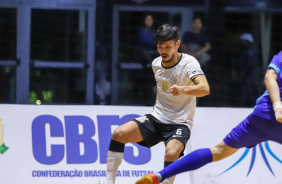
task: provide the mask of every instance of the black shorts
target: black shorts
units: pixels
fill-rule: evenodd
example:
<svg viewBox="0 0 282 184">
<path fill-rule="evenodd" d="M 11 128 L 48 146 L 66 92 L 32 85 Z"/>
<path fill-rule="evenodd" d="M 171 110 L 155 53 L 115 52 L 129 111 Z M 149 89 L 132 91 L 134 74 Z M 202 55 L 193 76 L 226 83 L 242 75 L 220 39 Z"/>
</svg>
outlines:
<svg viewBox="0 0 282 184">
<path fill-rule="evenodd" d="M 170 140 L 175 139 L 176 139 L 183 143 L 183 144 L 185 148 L 186 144 L 190 137 L 190 130 L 186 125 L 176 124 L 165 124 L 160 121 L 150 114 L 147 114 L 143 116 L 138 118 L 133 119 L 138 125 L 144 140 L 137 143 L 143 146 L 150 147 L 154 146 L 160 142 L 165 142 L 165 146 Z M 182 157 L 183 153 L 181 153 Z"/>
</svg>

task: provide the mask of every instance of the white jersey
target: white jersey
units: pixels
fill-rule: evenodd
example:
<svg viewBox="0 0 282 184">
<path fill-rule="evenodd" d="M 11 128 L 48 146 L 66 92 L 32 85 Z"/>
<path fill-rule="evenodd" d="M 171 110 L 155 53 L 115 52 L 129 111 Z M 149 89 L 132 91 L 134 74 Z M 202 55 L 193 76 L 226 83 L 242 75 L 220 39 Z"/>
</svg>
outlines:
<svg viewBox="0 0 282 184">
<path fill-rule="evenodd" d="M 196 103 L 196 97 L 194 96 L 183 94 L 178 96 L 174 96 L 170 93 L 169 88 L 174 85 L 185 86 L 190 86 L 195 85 L 192 80 L 197 76 L 204 75 L 199 63 L 195 58 L 187 54 L 182 53 L 180 58 L 178 62 L 174 66 L 167 68 L 162 65 L 162 58 L 160 57 L 156 58 L 152 63 L 152 67 L 155 75 L 155 79 L 157 84 L 157 96 L 156 103 L 151 114 L 156 118 L 162 122 L 166 124 L 182 124 L 187 125 L 191 130 L 193 123 L 193 118 L 195 113 Z"/>
</svg>

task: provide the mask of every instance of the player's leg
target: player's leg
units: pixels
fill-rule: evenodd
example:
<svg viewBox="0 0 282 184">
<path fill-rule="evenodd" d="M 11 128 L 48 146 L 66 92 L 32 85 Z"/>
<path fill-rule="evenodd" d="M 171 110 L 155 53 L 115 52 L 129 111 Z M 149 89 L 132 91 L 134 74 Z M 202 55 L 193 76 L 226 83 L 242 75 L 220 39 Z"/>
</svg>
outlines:
<svg viewBox="0 0 282 184">
<path fill-rule="evenodd" d="M 236 152 L 237 150 L 227 145 L 222 141 L 217 145 L 209 149 L 210 148 L 199 149 L 185 156 L 179 160 L 173 163 L 159 172 L 163 181 L 166 178 L 168 178 L 177 174 L 193 170 L 195 170 L 211 162 L 220 160 Z"/>
<path fill-rule="evenodd" d="M 143 137 L 140 131 L 138 124 L 134 121 L 132 120 L 118 127 L 113 133 L 112 140 L 114 140 L 116 141 L 124 144 L 132 142 L 139 142 L 143 140 Z"/>
<path fill-rule="evenodd" d="M 238 149 L 239 148 L 233 148 L 229 146 L 223 141 L 222 140 L 219 144 L 211 148 L 210 148 L 212 155 L 212 160 L 213 162 L 221 160 L 235 153 Z"/>
<path fill-rule="evenodd" d="M 187 155 L 181 159 L 168 166 L 158 173 L 156 173 L 159 178 L 164 179 L 180 173 L 197 169 L 213 161 L 217 161 L 227 157 L 236 152 L 238 148 L 245 147 L 251 147 L 265 140 L 263 135 L 265 134 L 263 130 L 259 130 L 262 129 L 267 130 L 267 126 L 263 125 L 269 123 L 268 120 L 252 115 L 250 115 L 246 118 L 227 135 L 219 144 L 212 148 L 206 148 L 197 150 Z M 140 182 L 136 184 L 143 184 Z"/>
<path fill-rule="evenodd" d="M 142 142 L 138 142 L 138 144 L 143 146 L 150 147 L 151 147 L 159 143 L 159 142 L 163 142 L 164 138 L 161 134 L 162 134 L 163 125 L 159 123 L 160 122 L 151 115 L 149 114 L 142 117 L 136 118 L 135 120 L 137 123 L 142 134 L 144 139 Z M 154 173 L 152 173 L 152 176 L 148 175 L 144 176 L 143 182 L 141 183 L 148 184 L 156 184 L 158 183 L 158 179 Z"/>
<path fill-rule="evenodd" d="M 116 176 L 118 169 L 118 168 L 121 163 L 123 158 L 124 148 L 125 144 L 131 142 L 139 142 L 143 140 L 141 133 L 137 124 L 135 121 L 130 121 L 118 127 L 113 133 L 112 139 L 110 143 L 107 159 L 107 171 L 106 178 L 107 184 L 114 184 L 115 182 Z"/>
<path fill-rule="evenodd" d="M 154 182 L 157 183 L 165 179 L 178 174 L 181 173 L 193 170 L 195 170 L 211 162 L 220 160 L 229 156 L 237 151 L 238 150 L 226 145 L 223 141 L 219 143 L 219 144 L 212 148 L 207 148 L 199 149 L 188 154 L 182 158 L 176 161 L 159 172 L 157 173 L 152 173 L 148 176 L 145 177 L 151 177 Z M 144 183 L 143 178 L 142 178 L 135 183 L 137 184 L 153 184 L 153 182 L 150 183 L 150 180 L 146 179 Z M 159 178 L 157 182 L 155 178 Z"/>
<path fill-rule="evenodd" d="M 158 173 L 155 173 L 159 180 L 184 172 L 194 170 L 199 168 L 213 161 L 217 161 L 227 157 L 236 152 L 239 148 L 246 147 L 252 147 L 256 145 L 261 142 L 268 140 L 274 140 L 279 143 L 279 139 L 269 138 L 270 134 L 273 138 L 273 133 L 276 129 L 280 130 L 277 127 L 273 128 L 271 120 L 268 120 L 251 114 L 246 118 L 227 135 L 219 144 L 214 147 L 209 149 L 207 148 L 196 150 L 185 156 L 181 159 L 168 166 Z M 143 183 L 142 179 L 139 179 L 136 184 L 151 184 L 149 183 Z M 281 139 L 281 132 L 274 135 L 278 135 Z"/>
<path fill-rule="evenodd" d="M 178 160 L 179 156 L 185 148 L 183 143 L 176 139 L 172 139 L 167 143 L 165 151 L 165 158 L 164 167 L 166 167 L 170 165 L 175 161 Z M 155 173 L 151 173 L 145 176 L 136 182 L 139 184 L 158 184 L 161 179 L 160 174 L 156 175 Z M 173 184 L 175 177 L 176 176 L 173 176 L 169 178 L 165 178 L 165 180 L 161 182 L 164 184 Z"/>
<path fill-rule="evenodd" d="M 178 160 L 180 155 L 185 148 L 184 144 L 178 140 L 176 139 L 172 139 L 167 143 L 165 151 L 165 159 L 164 167 L 166 167 L 173 163 L 174 161 Z M 166 179 L 161 183 L 166 184 L 173 184 L 174 180 L 175 180 L 175 176 L 173 176 L 171 177 Z"/>
<path fill-rule="evenodd" d="M 190 130 L 187 126 L 183 125 L 166 125 L 163 135 L 167 140 L 165 142 L 166 146 L 164 167 L 166 167 L 171 164 L 182 156 L 184 155 L 184 150 L 187 143 L 190 137 Z M 173 184 L 174 180 L 175 180 L 175 176 L 172 176 L 162 181 L 163 184 Z"/>
</svg>

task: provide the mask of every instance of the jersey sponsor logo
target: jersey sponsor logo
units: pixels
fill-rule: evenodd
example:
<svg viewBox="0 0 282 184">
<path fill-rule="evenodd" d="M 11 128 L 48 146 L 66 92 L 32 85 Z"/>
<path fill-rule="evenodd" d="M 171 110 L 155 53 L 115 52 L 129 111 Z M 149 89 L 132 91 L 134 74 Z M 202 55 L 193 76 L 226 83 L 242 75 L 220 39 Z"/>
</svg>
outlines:
<svg viewBox="0 0 282 184">
<path fill-rule="evenodd" d="M 265 148 L 263 147 L 263 143 L 260 143 L 258 146 L 262 156 L 265 164 L 266 164 L 266 166 L 273 176 L 275 177 L 275 174 L 271 167 L 270 163 L 269 163 L 265 153 L 265 150 L 277 161 L 282 164 L 282 162 L 274 153 L 270 148 L 267 140 L 265 143 L 264 141 Z M 257 145 L 256 147 L 250 148 L 246 148 L 242 156 L 232 165 L 227 169 L 218 175 L 219 176 L 225 173 L 230 170 L 242 161 L 248 154 L 251 149 L 252 149 L 252 153 L 251 162 L 249 167 L 248 172 L 246 177 L 248 177 L 251 172 L 255 162 L 256 155 L 257 149 Z"/>
<path fill-rule="evenodd" d="M 196 71 L 192 71 L 193 76 L 195 74 L 200 74 L 204 73 L 200 70 L 194 70 Z"/>
</svg>

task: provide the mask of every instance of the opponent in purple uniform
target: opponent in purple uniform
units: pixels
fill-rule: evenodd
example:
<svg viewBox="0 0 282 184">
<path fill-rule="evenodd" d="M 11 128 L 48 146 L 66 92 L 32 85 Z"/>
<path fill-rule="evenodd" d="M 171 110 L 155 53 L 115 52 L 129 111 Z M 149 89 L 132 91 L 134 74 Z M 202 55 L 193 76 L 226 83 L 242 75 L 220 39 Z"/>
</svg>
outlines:
<svg viewBox="0 0 282 184">
<path fill-rule="evenodd" d="M 282 104 L 281 100 L 282 86 L 282 50 L 276 55 L 275 55 L 269 65 L 264 79 L 266 90 L 264 94 L 257 99 L 253 112 L 248 116 L 224 138 L 216 147 L 200 149 L 194 151 L 168 166 L 159 172 L 146 175 L 135 183 L 138 184 L 157 184 L 167 178 L 183 172 L 194 170 L 199 168 L 211 162 L 218 161 L 227 157 L 236 152 L 239 148 L 246 147 L 250 148 L 255 146 L 259 143 L 270 140 L 282 144 Z"/>
</svg>

